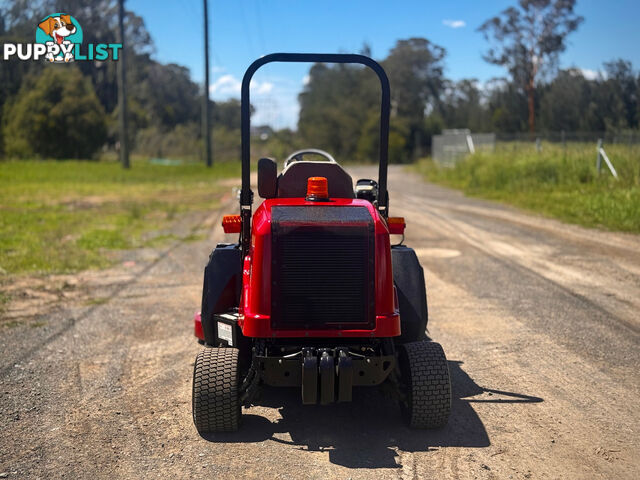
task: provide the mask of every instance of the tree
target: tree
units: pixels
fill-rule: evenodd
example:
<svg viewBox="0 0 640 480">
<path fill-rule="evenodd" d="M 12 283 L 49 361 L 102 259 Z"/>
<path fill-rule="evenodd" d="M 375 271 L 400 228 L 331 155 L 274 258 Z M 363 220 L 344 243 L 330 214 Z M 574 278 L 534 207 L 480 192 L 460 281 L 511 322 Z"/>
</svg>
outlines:
<svg viewBox="0 0 640 480">
<path fill-rule="evenodd" d="M 626 121 L 626 127 L 631 128 L 638 128 L 638 118 L 637 114 L 638 96 L 636 81 L 636 74 L 633 70 L 631 62 L 622 59 L 618 59 L 614 61 L 604 63 L 607 81 L 606 82 L 610 84 L 611 88 L 622 103 L 624 107 L 624 118 Z"/>
<path fill-rule="evenodd" d="M 494 43 L 483 57 L 489 63 L 507 67 L 514 83 L 525 90 L 527 97 L 529 130 L 532 134 L 535 130 L 535 102 L 536 80 L 539 76 L 543 76 L 556 68 L 559 53 L 566 49 L 566 39 L 569 34 L 577 29 L 584 18 L 574 12 L 575 0 L 520 0 L 517 7 L 509 7 L 499 15 L 488 20 L 478 28 L 487 40 Z"/>
<path fill-rule="evenodd" d="M 211 109 L 212 114 L 211 123 L 212 125 L 221 126 L 231 130 L 235 130 L 239 131 L 241 127 L 241 107 L 239 99 L 230 99 L 223 102 L 211 102 Z M 254 114 L 254 108 L 250 105 L 250 114 Z"/>
<path fill-rule="evenodd" d="M 407 140 L 407 148 L 412 157 L 423 152 L 422 148 L 428 146 L 428 141 L 424 127 L 425 114 L 434 109 L 443 90 L 445 81 L 443 77 L 445 49 L 424 38 L 412 38 L 405 40 L 399 40 L 390 52 L 388 57 L 382 62 L 389 76 L 391 88 L 393 114 L 407 121 L 409 130 Z"/>
<path fill-rule="evenodd" d="M 298 129 L 304 139 L 310 144 L 327 150 L 339 159 L 354 159 L 357 153 L 357 143 L 371 112 L 379 112 L 380 93 L 374 72 L 359 66 L 339 64 L 332 66 L 321 64 L 314 64 L 309 71 L 309 81 L 299 96 L 300 110 Z"/>
<path fill-rule="evenodd" d="M 443 60 L 446 54 L 446 50 L 424 38 L 412 38 L 405 40 L 399 40 L 382 63 L 389 75 L 392 92 L 392 99 L 397 115 L 406 118 L 411 122 L 418 122 L 423 120 L 428 105 L 434 106 L 444 86 L 443 71 L 444 67 Z"/>
<path fill-rule="evenodd" d="M 589 82 L 589 94 L 588 107 L 584 109 L 583 118 L 588 122 L 589 130 L 598 131 L 619 131 L 630 128 L 627 118 L 626 102 L 624 96 L 624 85 L 619 82 L 616 78 L 600 78 Z"/>
<path fill-rule="evenodd" d="M 589 83 L 584 77 L 580 70 L 575 69 L 561 70 L 548 87 L 541 99 L 540 114 L 540 120 L 545 129 L 556 131 L 566 131 L 591 130 L 585 121 L 587 116 L 591 90 Z"/>
<path fill-rule="evenodd" d="M 439 109 L 444 121 L 449 128 L 468 128 L 472 131 L 477 132 L 487 131 L 491 129 L 489 118 L 489 114 L 485 106 L 484 95 L 478 87 L 478 83 L 476 79 L 463 79 L 457 82 L 447 81 L 445 91 L 441 98 Z"/>
<path fill-rule="evenodd" d="M 90 81 L 82 75 L 76 67 L 65 65 L 64 68 L 50 68 L 46 75 L 28 78 L 13 101 L 5 107 L 3 135 L 7 155 L 18 157 L 65 158 L 89 158 L 105 143 L 106 135 L 105 112 L 96 95 Z"/>
<path fill-rule="evenodd" d="M 379 133 L 379 111 L 372 111 L 367 121 L 364 125 L 357 146 L 357 159 L 370 162 L 378 162 L 380 138 Z M 388 147 L 388 157 L 389 163 L 410 163 L 411 157 L 407 149 L 407 139 L 409 136 L 409 130 L 406 121 L 397 117 L 393 117 L 390 122 L 390 127 Z"/>
<path fill-rule="evenodd" d="M 143 80 L 153 77 L 154 72 L 149 72 L 155 65 L 160 69 L 164 66 L 150 59 L 153 48 L 151 38 L 146 29 L 142 18 L 129 11 L 125 15 L 125 33 L 128 47 L 127 64 L 129 91 L 132 108 L 131 139 L 136 128 L 141 128 L 147 125 L 147 112 L 155 109 L 147 107 L 149 102 L 162 103 L 163 99 L 157 95 L 145 94 L 144 89 L 150 90 Z M 34 39 L 34 31 L 38 23 L 45 14 L 61 10 L 58 3 L 51 0 L 12 0 L 8 2 L 0 2 L 0 43 L 31 43 Z M 84 43 L 103 43 L 107 44 L 116 42 L 117 0 L 67 0 L 63 8 L 79 21 L 83 29 Z M 116 69 L 117 62 L 87 62 L 76 62 L 75 67 L 86 77 L 90 78 L 94 90 L 107 115 L 112 117 L 117 104 Z M 27 78 L 42 75 L 52 66 L 43 61 L 33 62 L 23 62 L 14 57 L 3 64 L 0 70 L 0 114 L 6 115 L 5 103 L 15 97 Z M 187 74 L 187 79 L 190 84 L 173 82 L 175 90 L 187 92 L 182 97 L 193 91 Z M 181 100 L 171 98 L 169 109 L 183 110 L 190 107 L 180 107 Z M 200 95 L 195 86 L 194 95 Z"/>
<path fill-rule="evenodd" d="M 636 118 L 639 122 L 640 124 L 640 73 L 638 73 L 636 81 Z"/>
<path fill-rule="evenodd" d="M 505 79 L 495 79 L 488 84 L 488 94 L 489 100 L 488 107 L 491 117 L 491 124 L 493 129 L 498 132 L 505 133 L 518 133 L 526 130 L 527 106 L 527 100 L 526 95 L 523 90 L 515 87 L 513 83 L 505 81 Z"/>
</svg>

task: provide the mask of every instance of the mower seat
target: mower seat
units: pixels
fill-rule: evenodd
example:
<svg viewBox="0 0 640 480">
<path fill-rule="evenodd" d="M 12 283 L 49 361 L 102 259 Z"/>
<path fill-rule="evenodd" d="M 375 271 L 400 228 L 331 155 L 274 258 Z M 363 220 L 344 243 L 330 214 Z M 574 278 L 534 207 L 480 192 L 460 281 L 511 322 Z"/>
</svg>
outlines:
<svg viewBox="0 0 640 480">
<path fill-rule="evenodd" d="M 261 158 L 258 162 L 258 190 L 259 196 L 266 199 L 277 197 L 277 165 L 275 160 L 271 158 Z"/>
<path fill-rule="evenodd" d="M 289 164 L 287 167 L 280 175 L 277 182 L 277 196 L 280 198 L 302 198 L 306 197 L 307 187 L 307 181 L 309 177 L 323 177 L 327 178 L 329 193 L 329 198 L 355 198 L 352 178 L 339 164 L 322 161 L 299 161 Z"/>
</svg>

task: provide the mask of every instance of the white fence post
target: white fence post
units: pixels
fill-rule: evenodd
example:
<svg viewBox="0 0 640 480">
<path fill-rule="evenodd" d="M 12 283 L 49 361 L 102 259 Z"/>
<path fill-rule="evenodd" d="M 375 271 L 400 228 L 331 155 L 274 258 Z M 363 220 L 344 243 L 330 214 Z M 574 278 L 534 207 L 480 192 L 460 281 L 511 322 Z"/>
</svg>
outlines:
<svg viewBox="0 0 640 480">
<path fill-rule="evenodd" d="M 473 154 L 475 153 L 475 149 L 472 136 L 470 135 L 472 134 L 467 134 L 466 137 L 467 146 L 469 151 L 469 153 Z"/>
<path fill-rule="evenodd" d="M 598 139 L 598 159 L 597 164 L 598 172 L 600 172 L 601 166 L 601 159 L 604 159 L 610 171 L 614 178 L 618 179 L 618 175 L 614 167 L 608 157 L 602 145 L 602 139 Z"/>
</svg>

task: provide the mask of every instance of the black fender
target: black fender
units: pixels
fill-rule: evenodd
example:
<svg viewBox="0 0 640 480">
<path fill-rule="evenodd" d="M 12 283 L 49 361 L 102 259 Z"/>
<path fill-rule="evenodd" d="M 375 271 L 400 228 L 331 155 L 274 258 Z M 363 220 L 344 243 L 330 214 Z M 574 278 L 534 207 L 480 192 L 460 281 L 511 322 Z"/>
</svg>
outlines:
<svg viewBox="0 0 640 480">
<path fill-rule="evenodd" d="M 396 344 L 402 344 L 427 339 L 426 331 L 428 320 L 428 308 L 424 272 L 416 254 L 412 248 L 402 245 L 398 245 L 391 248 L 393 277 L 398 297 L 401 322 L 401 337 L 395 337 Z"/>
<path fill-rule="evenodd" d="M 202 325 L 206 344 L 215 345 L 216 333 L 215 329 L 214 314 L 227 312 L 239 306 L 242 284 L 242 256 L 239 244 L 218 244 L 210 255 L 208 263 L 204 270 L 204 276 L 201 313 Z"/>
</svg>

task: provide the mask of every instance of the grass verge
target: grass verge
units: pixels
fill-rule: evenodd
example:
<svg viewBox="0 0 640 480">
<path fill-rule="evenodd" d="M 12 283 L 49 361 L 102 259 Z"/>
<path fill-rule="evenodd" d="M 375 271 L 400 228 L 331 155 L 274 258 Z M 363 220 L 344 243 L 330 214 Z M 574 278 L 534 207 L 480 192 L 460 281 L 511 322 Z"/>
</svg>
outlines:
<svg viewBox="0 0 640 480">
<path fill-rule="evenodd" d="M 134 163 L 128 172 L 114 162 L 60 161 L 21 161 L 17 162 L 0 162 L 0 273 L 10 274 L 31 273 L 65 273 L 108 265 L 111 261 L 108 251 L 146 246 L 156 246 L 175 237 L 169 235 L 153 237 L 150 232 L 166 228 L 187 212 L 211 210 L 223 188 L 217 184 L 217 180 L 239 175 L 239 165 L 234 163 L 220 163 L 209 169 L 202 165 L 190 164 L 176 166 L 154 165 L 141 161 Z"/>
<path fill-rule="evenodd" d="M 571 223 L 617 231 L 640 233 L 640 147 L 618 146 L 609 146 L 606 150 L 619 175 L 619 180 L 614 179 L 604 164 L 602 173 L 598 174 L 595 166 L 596 154 L 594 144 L 572 144 L 565 149 L 558 145 L 543 144 L 541 153 L 534 148 L 508 144 L 497 146 L 494 152 L 477 153 L 456 164 L 455 168 L 441 168 L 428 158 L 418 162 L 416 168 L 430 181 L 462 190 L 467 194 L 511 204 Z"/>
</svg>

